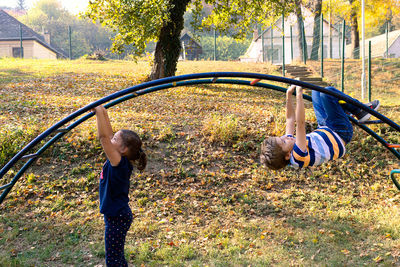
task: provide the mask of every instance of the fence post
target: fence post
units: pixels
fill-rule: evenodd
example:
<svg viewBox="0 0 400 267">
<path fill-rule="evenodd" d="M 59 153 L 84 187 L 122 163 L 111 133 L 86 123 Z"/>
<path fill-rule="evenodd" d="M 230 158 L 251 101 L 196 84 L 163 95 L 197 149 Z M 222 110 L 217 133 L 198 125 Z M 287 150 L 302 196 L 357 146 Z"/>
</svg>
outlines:
<svg viewBox="0 0 400 267">
<path fill-rule="evenodd" d="M 23 40 L 22 36 L 23 34 L 22 30 L 22 26 L 20 23 L 19 27 L 20 35 L 20 58 L 23 58 L 24 57 L 23 50 Z"/>
<path fill-rule="evenodd" d="M 71 34 L 72 36 L 71 30 L 71 26 L 68 26 L 69 43 L 69 57 L 70 61 L 72 58 L 72 39 Z"/>
<path fill-rule="evenodd" d="M 341 34 L 341 30 L 339 26 L 338 28 L 338 58 L 341 58 L 341 43 L 342 45 L 341 36 L 342 38 Z"/>
<path fill-rule="evenodd" d="M 324 65 L 324 54 L 323 43 L 324 45 L 323 38 L 323 14 L 321 14 L 320 19 L 320 40 L 321 62 L 321 77 L 324 77 L 323 67 Z"/>
<path fill-rule="evenodd" d="M 371 55 L 371 41 L 369 41 L 369 49 L 368 54 L 369 52 L 368 61 L 368 101 L 371 102 L 371 77 L 372 79 L 371 66 L 372 62 Z"/>
<path fill-rule="evenodd" d="M 264 37 L 264 33 L 262 29 L 261 28 L 261 32 L 262 48 L 262 61 L 264 64 L 265 60 L 265 50 Z"/>
<path fill-rule="evenodd" d="M 285 40 L 284 23 L 284 13 L 282 13 L 282 52 L 283 50 L 282 57 L 282 75 L 284 78 L 285 74 Z"/>
<path fill-rule="evenodd" d="M 293 37 L 292 28 L 292 24 L 290 27 L 290 38 L 291 52 L 291 62 L 293 62 Z"/>
<path fill-rule="evenodd" d="M 305 35 L 304 24 L 302 20 L 301 24 L 302 34 L 301 32 L 302 36 L 302 40 L 303 52 L 303 63 L 306 64 L 307 52 L 306 41 L 306 37 Z"/>
<path fill-rule="evenodd" d="M 271 35 L 270 33 L 271 37 L 271 54 L 270 52 L 271 56 L 271 62 L 273 65 L 273 53 L 274 55 L 273 48 L 273 28 L 272 26 L 270 27 L 271 31 Z"/>
<path fill-rule="evenodd" d="M 345 20 L 343 20 L 342 31 L 342 51 L 341 68 L 341 89 L 343 93 L 344 91 L 344 69 L 345 51 Z"/>
<path fill-rule="evenodd" d="M 216 31 L 214 27 L 214 60 L 215 62 L 217 58 L 216 49 Z"/>
<path fill-rule="evenodd" d="M 185 44 L 183 40 L 182 43 L 182 49 L 183 57 L 182 55 L 183 60 L 186 60 L 186 55 Z"/>
<path fill-rule="evenodd" d="M 386 24 L 386 30 L 385 28 L 386 34 L 386 58 L 389 58 L 388 49 L 388 42 L 389 26 L 389 21 L 387 21 Z"/>
<path fill-rule="evenodd" d="M 332 30 L 331 26 L 332 28 L 331 21 L 331 10 L 329 13 L 329 30 L 328 34 L 329 38 L 328 36 L 329 46 L 329 58 L 332 59 L 333 59 L 333 49 L 332 44 L 333 46 L 332 41 Z M 329 3 L 329 8 L 330 6 L 330 1 Z"/>
</svg>

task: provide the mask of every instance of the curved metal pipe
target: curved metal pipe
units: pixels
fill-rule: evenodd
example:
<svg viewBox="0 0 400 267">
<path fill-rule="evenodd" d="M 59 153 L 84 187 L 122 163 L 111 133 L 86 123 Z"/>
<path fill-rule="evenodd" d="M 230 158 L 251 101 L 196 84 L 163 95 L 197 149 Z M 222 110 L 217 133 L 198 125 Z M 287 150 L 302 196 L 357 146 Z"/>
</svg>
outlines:
<svg viewBox="0 0 400 267">
<path fill-rule="evenodd" d="M 345 95 L 340 94 L 319 86 L 297 80 L 277 76 L 262 74 L 234 72 L 218 72 L 214 73 L 203 73 L 184 75 L 165 78 L 140 84 L 117 92 L 94 102 L 76 111 L 49 128 L 30 142 L 7 163 L 0 171 L 0 179 L 4 176 L 13 165 L 28 151 L 41 141 L 61 127 L 86 112 L 97 106 L 112 100 L 113 101 L 105 105 L 106 109 L 132 98 L 149 93 L 177 86 L 214 83 L 233 84 L 237 84 L 262 87 L 279 91 L 286 92 L 286 88 L 274 85 L 259 82 L 259 80 L 267 80 L 298 85 L 313 90 L 319 91 L 336 97 L 347 102 L 355 105 L 367 111 L 400 132 L 400 126 L 395 123 L 383 115 L 367 107 L 357 100 Z M 0 190 L 6 189 L 0 197 L 0 204 L 16 182 L 26 170 L 35 160 L 34 158 L 28 161 L 20 170 L 10 183 L 0 187 Z M 62 131 L 56 135 L 34 154 L 38 156 L 59 139 L 67 133 Z M 374 132 L 364 125 L 359 124 L 352 117 L 351 120 L 383 144 L 386 142 Z M 90 112 L 67 127 L 67 131 L 71 130 L 94 115 Z M 251 81 L 228 79 L 218 79 L 221 77 L 251 78 L 256 80 Z M 387 148 L 400 159 L 400 155 L 396 150 Z M 308 95 L 302 95 L 305 99 L 312 101 Z M 200 78 L 211 78 L 213 79 L 195 80 Z"/>
<path fill-rule="evenodd" d="M 400 190 L 400 186 L 399 182 L 395 179 L 394 174 L 397 173 L 397 174 L 400 173 L 400 169 L 395 169 L 397 170 L 392 170 L 390 174 L 390 176 L 393 182 L 397 188 L 398 189 Z"/>
</svg>

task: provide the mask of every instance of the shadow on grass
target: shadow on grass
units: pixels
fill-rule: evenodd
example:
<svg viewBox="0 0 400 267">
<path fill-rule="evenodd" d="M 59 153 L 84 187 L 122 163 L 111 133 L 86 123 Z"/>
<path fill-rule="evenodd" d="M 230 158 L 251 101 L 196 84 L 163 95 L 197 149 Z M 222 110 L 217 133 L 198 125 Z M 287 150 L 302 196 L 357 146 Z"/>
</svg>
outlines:
<svg viewBox="0 0 400 267">
<path fill-rule="evenodd" d="M 373 245 L 371 239 L 379 242 L 380 233 L 367 231 L 368 226 L 358 222 L 348 219 L 329 219 L 331 218 L 322 219 L 317 217 L 307 216 L 298 217 L 296 216 L 289 216 L 286 221 L 295 231 L 302 234 L 299 240 L 290 236 L 283 246 L 289 251 L 296 251 L 303 257 L 314 264 L 319 264 L 331 266 L 341 266 L 349 264 L 354 265 L 372 264 L 374 258 L 380 255 L 387 253 L 383 248 L 370 250 Z"/>
<path fill-rule="evenodd" d="M 225 92 L 230 93 L 231 96 L 235 96 L 235 94 L 237 98 L 242 98 L 236 94 L 241 93 L 247 94 L 246 95 L 246 97 L 254 97 L 258 98 L 262 95 L 268 95 L 268 96 L 273 94 L 274 97 L 284 96 L 284 92 L 279 92 L 272 89 L 264 88 L 255 86 L 251 87 L 243 85 L 217 84 L 219 85 L 215 86 L 212 84 L 208 84 L 204 85 L 196 85 L 196 87 L 211 90 L 214 92 Z M 197 93 L 195 92 L 192 94 L 204 96 L 209 94 L 201 93 Z M 285 85 L 280 84 L 279 86 L 281 86 L 285 88 Z"/>
<path fill-rule="evenodd" d="M 6 69 L 0 70 L 0 84 L 6 84 L 10 83 L 19 82 L 25 79 L 29 78 L 33 78 L 35 77 L 34 73 L 30 72 L 25 72 L 20 70 L 20 69 L 15 68 L 13 69 Z"/>
</svg>

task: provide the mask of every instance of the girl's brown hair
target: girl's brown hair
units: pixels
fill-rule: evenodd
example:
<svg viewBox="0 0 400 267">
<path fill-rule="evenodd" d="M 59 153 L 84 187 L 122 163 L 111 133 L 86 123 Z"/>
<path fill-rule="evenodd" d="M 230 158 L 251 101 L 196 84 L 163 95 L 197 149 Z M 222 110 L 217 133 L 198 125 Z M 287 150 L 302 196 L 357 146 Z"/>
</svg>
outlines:
<svg viewBox="0 0 400 267">
<path fill-rule="evenodd" d="M 142 142 L 139 136 L 134 132 L 130 130 L 121 130 L 121 135 L 124 145 L 128 148 L 127 157 L 129 160 L 134 162 L 138 170 L 144 170 L 147 164 L 147 157 L 141 147 L 142 146 Z"/>
</svg>

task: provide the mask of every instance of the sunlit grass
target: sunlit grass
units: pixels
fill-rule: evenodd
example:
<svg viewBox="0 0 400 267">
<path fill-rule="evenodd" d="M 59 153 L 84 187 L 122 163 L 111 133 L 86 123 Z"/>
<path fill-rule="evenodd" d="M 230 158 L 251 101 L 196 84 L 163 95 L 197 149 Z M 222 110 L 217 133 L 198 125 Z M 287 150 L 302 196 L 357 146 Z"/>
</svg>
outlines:
<svg viewBox="0 0 400 267">
<path fill-rule="evenodd" d="M 245 132 L 245 128 L 241 124 L 237 117 L 232 115 L 224 116 L 215 113 L 211 114 L 203 120 L 202 132 L 209 142 L 213 143 L 214 142 L 219 142 L 223 144 L 231 144 L 244 136 Z"/>
<path fill-rule="evenodd" d="M 400 74 L 400 67 L 398 59 L 373 59 L 371 63 L 371 99 L 380 99 L 382 104 L 385 106 L 395 106 L 399 105 L 400 93 L 398 89 L 400 85 L 400 79 L 398 78 Z M 366 66 L 366 83 L 364 89 L 364 94 L 362 91 L 361 76 L 362 78 L 362 61 L 351 59 L 345 60 L 344 77 L 344 92 L 357 99 L 364 102 L 368 102 L 369 90 L 368 77 L 368 66 Z M 342 91 L 341 60 L 326 60 L 324 66 L 324 77 L 338 89 Z M 320 73 L 320 62 L 314 61 L 309 61 L 308 64 L 318 73 Z M 364 95 L 364 100 L 362 99 L 362 95 Z"/>
<path fill-rule="evenodd" d="M 388 177 L 389 170 L 400 167 L 399 161 L 364 133 L 356 128 L 353 142 L 347 145 L 347 155 L 342 159 L 311 169 L 298 171 L 288 168 L 282 171 L 270 171 L 259 165 L 259 144 L 265 136 L 283 134 L 285 125 L 284 94 L 259 88 L 233 85 L 207 85 L 174 88 L 132 99 L 110 109 L 109 113 L 114 130 L 128 128 L 138 132 L 144 142 L 144 149 L 148 156 L 148 168 L 142 173 L 135 173 L 131 180 L 130 204 L 135 216 L 127 238 L 125 254 L 130 263 L 139 266 L 356 266 L 395 266 L 399 264 L 400 239 L 398 210 L 400 206 L 399 194 Z M 98 210 L 98 176 L 105 158 L 96 136 L 95 120 L 91 119 L 70 132 L 42 156 L 21 178 L 0 208 L 0 266 L 93 266 L 104 263 L 103 219 Z M 60 61 L 1 59 L 0 129 L 0 144 L 6 146 L 0 159 L 5 163 L 22 146 L 42 131 L 82 106 L 114 92 L 142 82 L 150 70 L 149 62 L 95 61 Z M 177 74 L 217 71 L 240 71 L 281 75 L 276 68 L 267 64 L 198 61 L 194 62 L 179 62 Z M 399 123 L 400 114 L 398 91 L 393 87 L 376 91 L 383 104 L 381 112 Z M 370 127 L 393 143 L 400 143 L 400 134 L 378 124 Z M 307 128 L 317 126 L 311 108 L 307 102 Z M 348 83 L 358 84 L 356 66 Z M 385 71 L 385 65 L 376 70 L 376 83 Z M 333 77 L 338 71 L 332 67 L 326 77 Z M 358 88 L 354 84 L 354 92 L 349 88 L 349 92 L 357 96 Z M 398 66 L 394 60 L 389 67 Z"/>
</svg>

